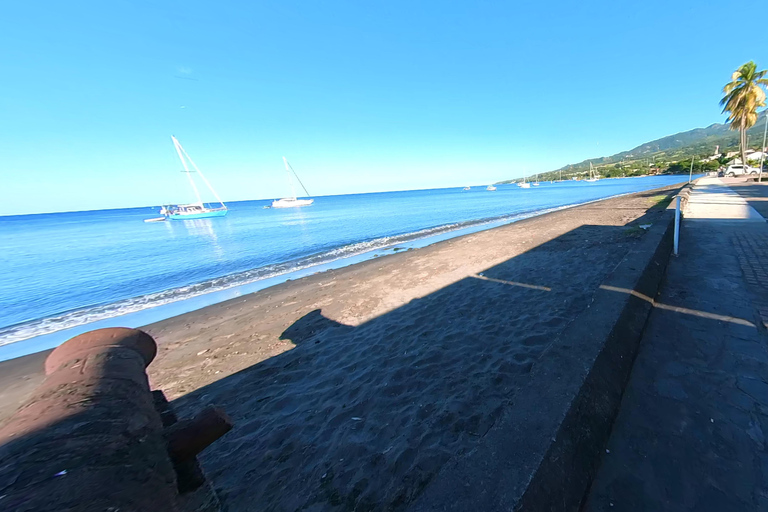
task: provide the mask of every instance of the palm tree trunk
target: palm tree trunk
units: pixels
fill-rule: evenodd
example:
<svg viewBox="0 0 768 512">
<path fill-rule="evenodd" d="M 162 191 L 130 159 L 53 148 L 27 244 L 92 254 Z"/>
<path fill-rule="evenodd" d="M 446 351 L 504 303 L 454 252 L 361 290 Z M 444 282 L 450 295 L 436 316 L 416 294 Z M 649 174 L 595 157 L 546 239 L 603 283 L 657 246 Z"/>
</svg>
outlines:
<svg viewBox="0 0 768 512">
<path fill-rule="evenodd" d="M 742 123 L 742 127 L 740 129 L 740 146 L 741 160 L 742 164 L 746 166 L 746 129 Z"/>
</svg>

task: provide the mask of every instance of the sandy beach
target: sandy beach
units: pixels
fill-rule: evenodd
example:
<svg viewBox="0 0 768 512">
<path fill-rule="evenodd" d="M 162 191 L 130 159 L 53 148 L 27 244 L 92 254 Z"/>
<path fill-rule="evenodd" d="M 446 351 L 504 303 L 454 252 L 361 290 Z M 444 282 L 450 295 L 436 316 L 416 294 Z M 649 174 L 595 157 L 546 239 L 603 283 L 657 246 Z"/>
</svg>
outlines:
<svg viewBox="0 0 768 512">
<path fill-rule="evenodd" d="M 451 457 L 467 452 L 488 431 L 505 408 L 514 407 L 515 394 L 554 339 L 589 306 L 592 294 L 644 234 L 639 225 L 652 224 L 663 212 L 654 206 L 660 194 L 672 194 L 678 187 L 668 187 L 573 208 L 312 276 L 147 326 L 159 345 L 159 355 L 149 369 L 153 387 L 164 390 L 182 416 L 210 402 L 224 407 L 236 423 L 235 429 L 201 455 L 201 463 L 228 510 L 401 510 L 414 500 Z M 27 384 L 0 391 L 0 417 L 6 417 L 37 381 L 40 356 L 4 362 L 2 370 L 14 369 L 14 381 Z"/>
</svg>

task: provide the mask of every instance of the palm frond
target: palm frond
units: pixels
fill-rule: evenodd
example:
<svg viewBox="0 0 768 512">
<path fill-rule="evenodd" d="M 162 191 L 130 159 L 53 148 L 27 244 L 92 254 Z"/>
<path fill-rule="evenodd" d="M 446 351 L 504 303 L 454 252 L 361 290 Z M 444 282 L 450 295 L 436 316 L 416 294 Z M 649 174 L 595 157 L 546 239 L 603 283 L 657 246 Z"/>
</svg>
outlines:
<svg viewBox="0 0 768 512">
<path fill-rule="evenodd" d="M 768 79 L 764 78 L 767 72 L 766 70 L 757 71 L 756 63 L 749 61 L 737 69 L 731 76 L 731 81 L 723 87 L 723 96 L 719 103 L 723 108 L 722 112 L 728 114 L 727 119 L 731 129 L 742 131 L 754 125 L 757 119 L 757 108 L 765 106 L 766 95 L 763 87 L 768 86 Z"/>
</svg>

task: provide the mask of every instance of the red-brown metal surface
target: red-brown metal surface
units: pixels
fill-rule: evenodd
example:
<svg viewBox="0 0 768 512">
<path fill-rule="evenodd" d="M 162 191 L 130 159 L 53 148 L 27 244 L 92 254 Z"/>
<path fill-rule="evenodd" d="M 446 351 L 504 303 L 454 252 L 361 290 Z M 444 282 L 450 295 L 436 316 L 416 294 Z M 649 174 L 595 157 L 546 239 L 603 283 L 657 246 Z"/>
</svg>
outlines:
<svg viewBox="0 0 768 512">
<path fill-rule="evenodd" d="M 29 400 L 0 430 L 0 495 L 0 510 L 64 511 L 69 510 L 176 511 L 176 483 L 174 470 L 166 449 L 162 423 L 154 407 L 145 370 L 156 354 L 156 343 L 147 333 L 134 329 L 113 328 L 93 331 L 74 338 L 57 348 L 46 361 L 46 379 Z"/>
<path fill-rule="evenodd" d="M 222 409 L 214 407 L 207 407 L 191 420 L 180 421 L 167 429 L 168 452 L 173 461 L 183 461 L 192 459 L 208 446 L 232 429 L 232 423 L 230 419 Z"/>
<path fill-rule="evenodd" d="M 137 352 L 143 359 L 145 368 L 153 361 L 157 351 L 156 343 L 150 335 L 138 329 L 122 328 L 108 328 L 91 331 L 72 338 L 54 350 L 46 360 L 45 366 L 46 376 L 57 370 L 63 365 L 74 364 L 84 356 L 106 350 L 110 348 L 131 350 Z"/>
</svg>

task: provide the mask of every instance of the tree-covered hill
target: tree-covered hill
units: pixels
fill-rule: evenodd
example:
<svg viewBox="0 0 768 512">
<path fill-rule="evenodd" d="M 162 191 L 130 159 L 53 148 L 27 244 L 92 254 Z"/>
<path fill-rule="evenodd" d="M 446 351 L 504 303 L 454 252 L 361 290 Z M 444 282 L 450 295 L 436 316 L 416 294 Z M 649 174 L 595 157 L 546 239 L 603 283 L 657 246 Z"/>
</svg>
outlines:
<svg viewBox="0 0 768 512">
<path fill-rule="evenodd" d="M 730 130 L 726 124 L 715 123 L 705 128 L 699 128 L 671 135 L 642 144 L 630 150 L 621 152 L 610 156 L 590 159 L 537 175 L 541 181 L 558 180 L 562 174 L 562 179 L 584 176 L 588 173 L 590 162 L 602 177 L 634 176 L 647 174 L 652 169 L 656 172 L 680 172 L 683 168 L 687 170 L 690 165 L 691 157 L 695 158 L 694 169 L 699 171 L 718 168 L 722 161 L 714 160 L 707 165 L 698 161 L 704 158 L 713 156 L 718 145 L 720 154 L 738 150 L 738 132 Z M 766 111 L 762 111 L 757 122 L 748 132 L 749 147 L 758 150 L 762 143 Z M 511 183 L 519 180 L 512 179 L 500 183 Z"/>
</svg>

